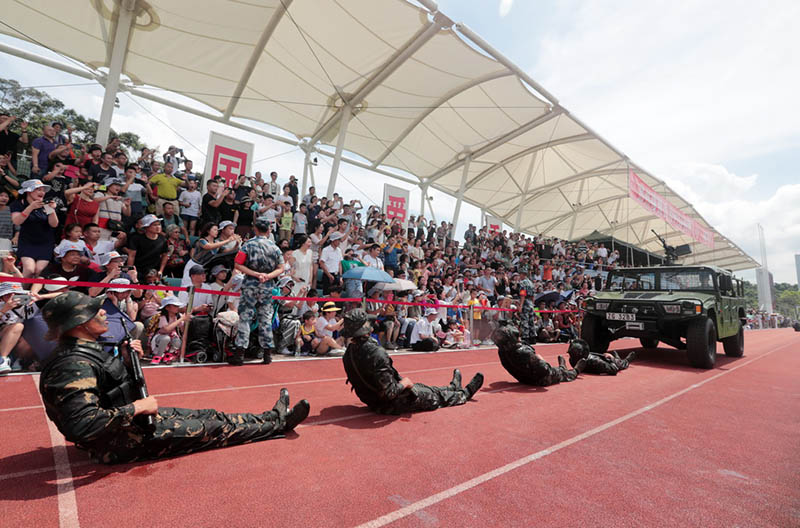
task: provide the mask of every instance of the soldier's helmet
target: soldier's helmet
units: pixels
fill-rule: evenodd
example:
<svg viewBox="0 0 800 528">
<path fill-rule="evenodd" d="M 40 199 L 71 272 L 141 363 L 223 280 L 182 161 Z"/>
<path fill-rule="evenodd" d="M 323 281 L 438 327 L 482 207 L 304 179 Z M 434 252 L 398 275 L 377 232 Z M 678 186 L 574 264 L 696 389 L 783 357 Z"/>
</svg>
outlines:
<svg viewBox="0 0 800 528">
<path fill-rule="evenodd" d="M 367 314 L 363 309 L 354 309 L 344 315 L 344 323 L 342 331 L 342 335 L 345 337 L 357 337 L 368 336 L 372 331 L 372 326 L 370 322 L 375 320 L 376 316 Z"/>
<path fill-rule="evenodd" d="M 519 329 L 513 325 L 499 326 L 493 333 L 492 338 L 499 348 L 512 348 L 516 347 L 519 341 Z"/>
<path fill-rule="evenodd" d="M 588 358 L 590 351 L 590 347 L 586 341 L 578 338 L 571 341 L 568 349 L 568 353 L 571 359 L 578 360 L 582 358 Z"/>
<path fill-rule="evenodd" d="M 42 315 L 49 328 L 46 338 L 53 340 L 57 339 L 61 334 L 93 319 L 100 309 L 107 296 L 92 297 L 76 291 L 69 291 L 58 296 L 46 303 L 42 310 Z"/>
</svg>

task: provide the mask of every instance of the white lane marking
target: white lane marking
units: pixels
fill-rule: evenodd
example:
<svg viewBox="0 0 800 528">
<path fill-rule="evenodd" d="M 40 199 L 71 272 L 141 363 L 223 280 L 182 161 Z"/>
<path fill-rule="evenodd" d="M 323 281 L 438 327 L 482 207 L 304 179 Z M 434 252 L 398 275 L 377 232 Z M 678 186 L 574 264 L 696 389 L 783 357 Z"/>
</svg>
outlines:
<svg viewBox="0 0 800 528">
<path fill-rule="evenodd" d="M 376 528 L 384 526 L 406 517 L 426 508 L 462 493 L 544 457 L 602 432 L 662 405 L 699 387 L 750 364 L 779 350 L 796 344 L 790 343 L 706 379 L 659 400 L 618 418 L 563 441 L 548 448 L 526 456 L 455 486 L 399 509 L 386 515 L 360 525 L 356 528 Z"/>
<path fill-rule="evenodd" d="M 80 528 L 76 497 L 73 481 L 73 477 L 67 452 L 65 438 L 58 430 L 53 422 L 45 415 L 49 430 L 55 465 L 60 528 Z M 32 376 L 38 393 L 39 381 L 39 374 Z"/>
<path fill-rule="evenodd" d="M 10 408 L 0 409 L 0 412 L 19 411 L 24 410 L 43 409 L 43 406 L 39 405 L 35 405 L 37 406 L 30 406 L 22 407 Z"/>
<path fill-rule="evenodd" d="M 14 473 L 0 474 L 0 481 L 18 478 L 28 477 L 28 476 L 42 473 L 55 471 L 55 467 L 51 464 L 50 466 L 37 468 Z M 77 467 L 95 463 L 90 460 L 84 460 L 71 463 L 69 467 Z"/>
<path fill-rule="evenodd" d="M 288 382 L 280 382 L 265 384 L 235 387 L 229 387 L 168 393 L 156 394 L 152 396 L 159 397 L 196 394 L 242 390 L 255 389 L 271 387 L 315 383 L 340 381 L 343 382 L 347 379 L 339 376 L 339 378 L 329 378 Z M 429 372 L 441 370 L 450 370 L 456 368 L 462 369 L 466 367 L 472 367 L 499 364 L 499 361 L 488 362 L 451 366 L 447 366 L 425 369 L 412 370 L 404 371 L 405 374 L 411 374 Z"/>
</svg>

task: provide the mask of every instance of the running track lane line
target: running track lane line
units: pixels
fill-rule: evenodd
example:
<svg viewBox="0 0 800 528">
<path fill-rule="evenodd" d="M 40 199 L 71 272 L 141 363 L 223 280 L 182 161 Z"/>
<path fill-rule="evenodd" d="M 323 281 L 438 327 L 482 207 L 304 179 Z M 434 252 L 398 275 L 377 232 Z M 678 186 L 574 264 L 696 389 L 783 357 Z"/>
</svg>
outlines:
<svg viewBox="0 0 800 528">
<path fill-rule="evenodd" d="M 413 514 L 419 511 L 455 496 L 553 453 L 593 436 L 651 410 L 710 382 L 769 355 L 790 346 L 796 346 L 796 343 L 789 343 L 764 354 L 690 386 L 648 405 L 540 451 L 526 456 L 455 486 L 435 494 L 371 521 L 362 524 L 355 528 L 375 528 L 382 527 Z"/>
<path fill-rule="evenodd" d="M 73 477 L 67 452 L 65 438 L 58 430 L 49 417 L 45 416 L 49 430 L 55 465 L 59 518 L 59 528 L 80 528 L 78 514 L 76 496 L 73 481 Z M 38 391 L 40 375 L 36 374 L 32 378 Z"/>
</svg>

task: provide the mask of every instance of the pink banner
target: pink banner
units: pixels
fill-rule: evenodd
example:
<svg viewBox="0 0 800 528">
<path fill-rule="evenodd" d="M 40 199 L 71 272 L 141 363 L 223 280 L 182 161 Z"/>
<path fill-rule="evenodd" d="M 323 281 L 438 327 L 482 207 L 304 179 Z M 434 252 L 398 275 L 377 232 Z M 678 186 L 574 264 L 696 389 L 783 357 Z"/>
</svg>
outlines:
<svg viewBox="0 0 800 528">
<path fill-rule="evenodd" d="M 664 220 L 676 229 L 691 237 L 695 240 L 713 249 L 714 245 L 713 232 L 703 227 L 696 221 L 680 210 L 648 185 L 632 170 L 629 170 L 629 196 L 645 209 Z"/>
</svg>

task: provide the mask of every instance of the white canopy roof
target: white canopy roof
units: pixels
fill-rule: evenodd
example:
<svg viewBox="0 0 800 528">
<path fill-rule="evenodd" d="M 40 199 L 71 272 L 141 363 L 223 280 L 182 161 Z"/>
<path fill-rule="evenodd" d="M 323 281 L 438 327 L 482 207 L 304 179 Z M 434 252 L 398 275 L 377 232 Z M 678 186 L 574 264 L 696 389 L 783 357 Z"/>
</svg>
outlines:
<svg viewBox="0 0 800 528">
<path fill-rule="evenodd" d="M 572 116 L 549 93 L 464 25 L 452 23 L 430 0 L 419 0 L 420 6 L 401 0 L 173 0 L 102 0 L 56 3 L 46 0 L 18 0 L 5 4 L 2 32 L 48 47 L 89 67 L 100 81 L 116 52 L 122 59 L 122 73 L 132 81 L 120 88 L 155 99 L 154 86 L 204 102 L 215 120 L 226 122 L 235 117 L 258 121 L 281 129 L 306 146 L 336 145 L 344 104 L 353 109 L 343 148 L 369 161 L 363 165 L 457 196 L 464 176 L 464 199 L 522 231 L 575 239 L 597 230 L 652 252 L 661 252 L 661 245 L 649 231 L 665 224 L 627 197 L 627 176 L 630 168 L 677 207 L 713 231 L 691 205 Z M 703 246 L 673 229 L 664 234 L 670 244 L 692 244 L 694 252 L 684 263 L 711 263 L 731 269 L 753 268 L 758 264 L 730 241 L 714 230 L 714 249 Z M 134 21 L 126 43 L 118 39 L 120 10 L 132 9 Z"/>
</svg>

